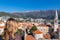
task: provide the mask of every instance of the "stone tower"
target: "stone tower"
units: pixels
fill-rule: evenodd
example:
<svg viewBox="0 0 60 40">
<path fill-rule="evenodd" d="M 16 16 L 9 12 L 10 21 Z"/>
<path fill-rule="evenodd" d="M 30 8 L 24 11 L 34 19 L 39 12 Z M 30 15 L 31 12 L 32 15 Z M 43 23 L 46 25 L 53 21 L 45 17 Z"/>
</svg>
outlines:
<svg viewBox="0 0 60 40">
<path fill-rule="evenodd" d="M 57 31 L 58 25 L 58 14 L 56 9 L 56 12 L 54 20 L 54 31 Z"/>
</svg>

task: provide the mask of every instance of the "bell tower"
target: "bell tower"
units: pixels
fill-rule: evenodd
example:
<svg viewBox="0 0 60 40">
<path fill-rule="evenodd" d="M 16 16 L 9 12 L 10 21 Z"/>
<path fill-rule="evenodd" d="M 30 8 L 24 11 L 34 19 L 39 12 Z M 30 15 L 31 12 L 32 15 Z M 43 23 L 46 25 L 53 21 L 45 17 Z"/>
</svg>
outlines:
<svg viewBox="0 0 60 40">
<path fill-rule="evenodd" d="M 57 31 L 58 25 L 58 14 L 56 9 L 56 12 L 54 20 L 54 31 Z"/>
</svg>

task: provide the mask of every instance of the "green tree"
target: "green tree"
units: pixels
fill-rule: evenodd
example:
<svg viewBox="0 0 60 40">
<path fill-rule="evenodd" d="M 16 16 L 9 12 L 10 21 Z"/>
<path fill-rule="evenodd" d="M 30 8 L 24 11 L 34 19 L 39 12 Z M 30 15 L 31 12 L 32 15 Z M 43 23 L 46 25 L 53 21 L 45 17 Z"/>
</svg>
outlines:
<svg viewBox="0 0 60 40">
<path fill-rule="evenodd" d="M 30 30 L 31 35 L 36 29 L 37 31 L 37 27 L 34 25 Z"/>
</svg>

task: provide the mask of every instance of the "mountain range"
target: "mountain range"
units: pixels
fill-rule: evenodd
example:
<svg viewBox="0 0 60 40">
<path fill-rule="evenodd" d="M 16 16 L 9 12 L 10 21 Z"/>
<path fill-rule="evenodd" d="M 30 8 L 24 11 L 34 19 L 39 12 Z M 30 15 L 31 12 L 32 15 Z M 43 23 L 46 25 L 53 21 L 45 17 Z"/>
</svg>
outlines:
<svg viewBox="0 0 60 40">
<path fill-rule="evenodd" d="M 14 18 L 15 17 L 19 17 L 17 16 L 7 12 L 0 12 L 0 17 L 3 16 L 9 16 Z"/>
<path fill-rule="evenodd" d="M 14 15 L 25 18 L 42 18 L 50 20 L 50 19 L 54 19 L 56 11 L 56 10 L 39 10 L 35 11 L 31 11 L 18 13 L 13 13 Z M 60 20 L 60 10 L 58 10 L 57 9 L 58 17 Z"/>
<path fill-rule="evenodd" d="M 38 18 L 42 18 L 50 20 L 50 19 L 54 19 L 56 11 L 56 10 L 36 10 L 34 11 L 21 12 L 17 12 L 11 13 L 4 12 L 0 12 L 0 16 L 5 16 L 16 17 L 29 18 L 34 18 L 34 19 Z M 58 10 L 57 9 L 58 17 L 60 20 L 60 10 Z"/>
</svg>

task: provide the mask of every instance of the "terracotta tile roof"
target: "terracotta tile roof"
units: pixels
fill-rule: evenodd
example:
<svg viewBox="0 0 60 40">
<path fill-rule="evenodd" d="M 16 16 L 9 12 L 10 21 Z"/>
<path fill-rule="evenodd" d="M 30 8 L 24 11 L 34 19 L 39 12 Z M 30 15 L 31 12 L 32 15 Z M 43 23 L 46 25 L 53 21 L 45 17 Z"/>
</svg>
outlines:
<svg viewBox="0 0 60 40">
<path fill-rule="evenodd" d="M 34 31 L 33 33 L 37 34 L 41 34 L 44 33 L 39 30 Z"/>
<path fill-rule="evenodd" d="M 37 26 L 48 27 L 47 25 L 43 24 L 38 24 Z"/>
<path fill-rule="evenodd" d="M 31 35 L 27 35 L 26 38 L 26 40 L 35 40 L 35 38 Z"/>
<path fill-rule="evenodd" d="M 0 26 L 0 28 L 4 28 L 4 26 Z"/>
</svg>

